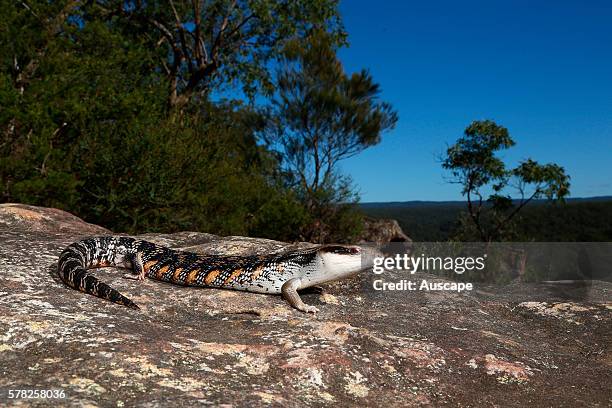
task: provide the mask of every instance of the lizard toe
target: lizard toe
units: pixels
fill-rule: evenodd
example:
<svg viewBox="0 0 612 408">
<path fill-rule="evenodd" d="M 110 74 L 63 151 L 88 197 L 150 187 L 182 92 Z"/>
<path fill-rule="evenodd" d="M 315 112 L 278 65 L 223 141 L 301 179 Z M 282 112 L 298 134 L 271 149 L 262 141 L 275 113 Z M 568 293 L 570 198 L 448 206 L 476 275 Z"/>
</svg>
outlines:
<svg viewBox="0 0 612 408">
<path fill-rule="evenodd" d="M 319 310 L 317 307 L 309 305 L 305 305 L 304 308 L 304 312 L 308 313 L 312 313 L 314 314 L 320 311 Z"/>
</svg>

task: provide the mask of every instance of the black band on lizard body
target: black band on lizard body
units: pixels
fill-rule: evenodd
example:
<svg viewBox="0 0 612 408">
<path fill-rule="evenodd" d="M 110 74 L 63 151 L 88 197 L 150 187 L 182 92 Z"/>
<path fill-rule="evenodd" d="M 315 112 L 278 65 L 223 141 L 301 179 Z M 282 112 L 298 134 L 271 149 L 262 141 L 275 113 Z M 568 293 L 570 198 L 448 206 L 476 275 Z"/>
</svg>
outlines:
<svg viewBox="0 0 612 408">
<path fill-rule="evenodd" d="M 117 291 L 88 273 L 87 269 L 116 265 L 115 260 L 117 252 L 111 250 L 114 244 L 118 244 L 124 247 L 126 254 L 135 254 L 134 245 L 135 239 L 126 237 L 113 238 L 109 237 L 102 237 L 88 239 L 71 244 L 61 253 L 58 264 L 58 272 L 61 279 L 67 284 L 73 288 L 89 294 L 103 298 L 135 309 L 140 309 L 137 305 Z"/>
</svg>

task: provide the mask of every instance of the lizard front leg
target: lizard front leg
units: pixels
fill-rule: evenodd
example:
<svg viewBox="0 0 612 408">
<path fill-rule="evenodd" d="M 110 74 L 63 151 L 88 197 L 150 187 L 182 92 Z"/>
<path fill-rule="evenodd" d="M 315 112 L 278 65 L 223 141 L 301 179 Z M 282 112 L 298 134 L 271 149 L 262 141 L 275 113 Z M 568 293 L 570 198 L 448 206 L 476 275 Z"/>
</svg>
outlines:
<svg viewBox="0 0 612 408">
<path fill-rule="evenodd" d="M 301 283 L 301 278 L 294 278 L 289 280 L 282 285 L 281 290 L 283 296 L 288 302 L 292 306 L 298 310 L 308 313 L 315 313 L 319 311 L 316 307 L 309 305 L 305 304 L 301 299 L 297 291 Z"/>
<path fill-rule="evenodd" d="M 145 271 L 142 259 L 142 255 L 138 252 L 137 252 L 130 256 L 130 260 L 132 264 L 133 268 L 133 274 L 127 274 L 123 275 L 124 278 L 137 280 L 142 282 L 145 278 Z"/>
</svg>

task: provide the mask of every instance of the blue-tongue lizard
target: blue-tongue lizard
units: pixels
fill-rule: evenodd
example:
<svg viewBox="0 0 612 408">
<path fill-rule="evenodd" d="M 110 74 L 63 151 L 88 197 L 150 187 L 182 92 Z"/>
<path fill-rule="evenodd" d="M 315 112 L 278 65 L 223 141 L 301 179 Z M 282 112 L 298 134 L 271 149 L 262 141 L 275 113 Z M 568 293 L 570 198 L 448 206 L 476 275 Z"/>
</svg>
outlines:
<svg viewBox="0 0 612 408">
<path fill-rule="evenodd" d="M 89 273 L 88 269 L 111 266 L 132 269 L 133 275 L 125 276 L 140 280 L 146 277 L 180 285 L 232 289 L 259 293 L 282 294 L 291 306 L 303 312 L 314 313 L 319 310 L 315 307 L 304 303 L 296 291 L 349 276 L 363 269 L 361 248 L 356 246 L 326 245 L 261 256 L 231 256 L 203 255 L 175 250 L 146 241 L 127 237 L 104 236 L 81 240 L 70 245 L 61 253 L 58 264 L 58 272 L 61 279 L 72 288 L 136 309 L 140 308 L 135 303 Z"/>
</svg>

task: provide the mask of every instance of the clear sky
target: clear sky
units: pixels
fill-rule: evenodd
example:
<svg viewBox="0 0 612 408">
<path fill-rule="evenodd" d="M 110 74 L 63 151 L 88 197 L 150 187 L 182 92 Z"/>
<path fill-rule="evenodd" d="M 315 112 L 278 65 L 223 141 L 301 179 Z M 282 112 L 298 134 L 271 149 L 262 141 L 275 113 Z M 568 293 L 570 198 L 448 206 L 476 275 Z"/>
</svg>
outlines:
<svg viewBox="0 0 612 408">
<path fill-rule="evenodd" d="M 439 157 L 472 120 L 491 119 L 508 128 L 517 145 L 503 155 L 512 165 L 529 156 L 541 163 L 555 162 L 564 167 L 572 179 L 571 197 L 612 195 L 612 1 L 518 1 L 389 1 L 344 0 L 341 5 L 344 23 L 349 34 L 350 47 L 342 50 L 339 55 L 349 73 L 367 67 L 382 88 L 382 99 L 391 102 L 401 117 L 395 130 L 384 135 L 382 143 L 342 163 L 342 171 L 352 176 L 361 193 L 362 202 L 422 200 L 462 200 L 458 186 L 445 183 Z"/>
</svg>

